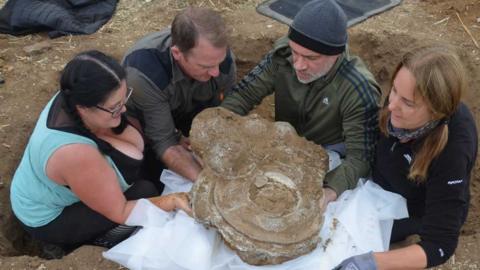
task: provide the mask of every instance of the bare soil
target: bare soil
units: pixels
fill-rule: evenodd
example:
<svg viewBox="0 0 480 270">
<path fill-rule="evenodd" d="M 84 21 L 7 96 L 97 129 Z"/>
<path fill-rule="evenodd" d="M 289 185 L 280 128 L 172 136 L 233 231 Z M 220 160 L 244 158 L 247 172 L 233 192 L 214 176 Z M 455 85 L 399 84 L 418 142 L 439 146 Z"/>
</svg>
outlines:
<svg viewBox="0 0 480 270">
<path fill-rule="evenodd" d="M 72 56 L 84 50 L 96 49 L 109 53 L 119 60 L 127 48 L 144 35 L 168 26 L 176 12 L 190 4 L 208 6 L 221 12 L 231 29 L 232 48 L 237 57 L 240 75 L 246 72 L 270 49 L 273 42 L 287 31 L 286 26 L 256 13 L 254 8 L 261 0 L 139 0 L 135 1 L 120 1 L 115 16 L 95 34 L 86 36 L 67 36 L 52 40 L 44 33 L 18 37 L 0 35 L 0 74 L 6 81 L 0 85 L 0 155 L 2 159 L 0 166 L 0 269 L 119 269 L 123 267 L 102 258 L 100 247 L 83 246 L 61 260 L 46 261 L 35 256 L 38 252 L 35 244 L 24 235 L 12 218 L 9 200 L 9 187 L 14 172 L 39 113 L 58 87 L 59 72 Z M 384 89 L 388 89 L 392 70 L 404 52 L 420 45 L 433 42 L 448 43 L 456 47 L 467 69 L 469 88 L 463 97 L 480 125 L 480 101 L 478 97 L 480 81 L 480 50 L 473 40 L 480 42 L 480 0 L 404 0 L 401 5 L 350 28 L 350 49 L 365 60 Z M 456 254 L 444 265 L 436 269 L 480 269 L 480 186 L 480 167 L 477 162 L 471 178 L 471 205 L 468 220 L 463 228 Z M 273 100 L 268 98 L 256 109 L 259 114 L 271 119 L 273 114 Z M 46 41 L 44 49 L 31 53 L 25 52 L 25 47 Z M 7 0 L 0 0 L 1 7 Z"/>
</svg>

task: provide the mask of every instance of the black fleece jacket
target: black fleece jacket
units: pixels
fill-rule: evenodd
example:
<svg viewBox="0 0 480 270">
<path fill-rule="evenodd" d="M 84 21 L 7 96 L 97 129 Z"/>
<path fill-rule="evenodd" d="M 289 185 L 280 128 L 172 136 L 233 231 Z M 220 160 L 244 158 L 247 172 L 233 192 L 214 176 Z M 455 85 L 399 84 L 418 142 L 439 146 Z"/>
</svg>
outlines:
<svg viewBox="0 0 480 270">
<path fill-rule="evenodd" d="M 459 233 L 467 215 L 470 197 L 469 186 L 471 171 L 475 163 L 477 151 L 477 132 L 474 119 L 466 106 L 462 103 L 448 123 L 449 131 L 449 138 L 446 146 L 439 156 L 433 160 L 429 168 L 426 181 L 420 184 L 415 183 L 407 178 L 411 162 L 415 157 L 415 152 L 423 142 L 422 139 L 401 144 L 396 138 L 381 136 L 377 146 L 377 152 L 373 175 L 373 180 L 385 189 L 399 194 L 406 198 L 410 217 L 420 217 L 422 222 L 419 233 L 421 240 L 418 244 L 423 248 L 427 256 L 427 268 L 444 263 L 454 252 L 458 243 Z"/>
</svg>

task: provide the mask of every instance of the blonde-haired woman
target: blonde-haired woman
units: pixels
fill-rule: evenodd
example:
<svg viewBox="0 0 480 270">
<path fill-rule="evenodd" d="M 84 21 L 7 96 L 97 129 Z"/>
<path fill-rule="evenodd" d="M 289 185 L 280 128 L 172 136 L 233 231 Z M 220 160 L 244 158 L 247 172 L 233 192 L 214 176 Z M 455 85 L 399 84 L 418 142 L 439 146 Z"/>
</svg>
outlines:
<svg viewBox="0 0 480 270">
<path fill-rule="evenodd" d="M 461 227 L 465 221 L 469 205 L 469 182 L 477 151 L 477 133 L 474 120 L 468 108 L 460 101 L 465 85 L 464 71 L 458 56 L 447 47 L 439 46 L 430 46 L 417 49 L 406 54 L 395 70 L 391 88 L 380 115 L 380 128 L 382 133 L 377 146 L 377 152 L 373 175 L 373 180 L 387 190 L 400 194 L 407 199 L 409 218 L 395 221 L 393 228 L 391 242 L 402 240 L 409 235 L 416 234 L 420 235 L 420 242 L 403 248 L 384 252 L 371 252 L 346 259 L 335 269 L 419 269 L 443 264 L 455 251 Z"/>
</svg>

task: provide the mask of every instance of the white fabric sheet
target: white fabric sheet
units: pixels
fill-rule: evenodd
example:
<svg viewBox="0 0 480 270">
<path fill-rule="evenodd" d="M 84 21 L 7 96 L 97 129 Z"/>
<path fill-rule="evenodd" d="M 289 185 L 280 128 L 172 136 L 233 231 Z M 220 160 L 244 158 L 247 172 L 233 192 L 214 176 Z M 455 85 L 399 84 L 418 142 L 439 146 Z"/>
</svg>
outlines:
<svg viewBox="0 0 480 270">
<path fill-rule="evenodd" d="M 182 211 L 168 213 L 156 207 L 147 200 L 139 200 L 127 221 L 128 225 L 144 226 L 137 233 L 109 250 L 103 253 L 104 257 L 131 269 L 197 270 L 211 269 L 216 270 L 286 270 L 331 269 L 344 259 L 350 256 L 370 251 L 383 251 L 388 250 L 392 224 L 394 219 L 404 218 L 408 216 L 405 199 L 399 195 L 385 191 L 371 181 L 360 180 L 357 187 L 353 190 L 344 192 L 336 201 L 329 204 L 324 215 L 325 221 L 320 233 L 322 241 L 313 251 L 305 255 L 278 265 L 260 266 L 253 266 L 245 263 L 231 250 L 224 244 L 215 229 L 207 229 Z M 161 181 L 165 183 L 165 193 L 190 190 L 191 186 L 190 182 L 170 171 L 163 171 Z"/>
</svg>

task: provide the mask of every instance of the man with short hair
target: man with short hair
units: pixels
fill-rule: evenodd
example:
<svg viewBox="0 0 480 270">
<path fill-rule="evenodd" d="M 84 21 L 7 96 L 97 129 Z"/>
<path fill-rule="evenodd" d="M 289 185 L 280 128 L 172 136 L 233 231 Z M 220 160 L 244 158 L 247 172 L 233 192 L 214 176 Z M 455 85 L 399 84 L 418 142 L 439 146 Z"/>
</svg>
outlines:
<svg viewBox="0 0 480 270">
<path fill-rule="evenodd" d="M 341 164 L 327 174 L 324 183 L 325 201 L 321 203 L 324 208 L 329 201 L 335 200 L 344 190 L 355 187 L 359 177 L 366 177 L 369 173 L 378 129 L 377 116 L 380 90 L 373 76 L 359 58 L 349 55 L 347 48 L 347 17 L 339 5 L 332 0 L 315 0 L 306 4 L 295 17 L 290 27 L 288 36 L 277 41 L 273 48 L 256 67 L 235 86 L 232 94 L 226 97 L 221 106 L 242 115 L 246 114 L 266 96 L 275 93 L 275 121 L 287 121 L 294 126 L 299 135 L 325 147 L 329 152 L 342 158 Z"/>
<path fill-rule="evenodd" d="M 150 173 L 149 178 L 158 180 L 162 165 L 192 181 L 196 180 L 201 167 L 190 151 L 188 137 L 193 117 L 207 107 L 218 106 L 223 98 L 224 91 L 229 91 L 234 82 L 236 70 L 232 52 L 228 49 L 227 30 L 224 22 L 219 14 L 209 9 L 194 7 L 188 7 L 176 16 L 170 29 L 148 35 L 136 43 L 127 53 L 122 64 L 126 67 L 128 85 L 135 89 L 134 94 L 127 104 L 128 114 L 138 120 L 147 140 L 146 159 L 149 164 L 148 169 Z"/>
</svg>

